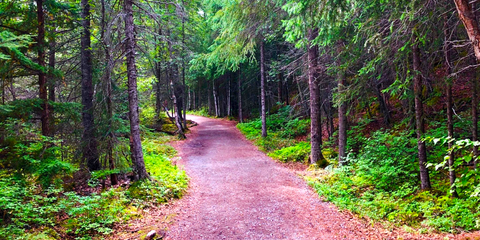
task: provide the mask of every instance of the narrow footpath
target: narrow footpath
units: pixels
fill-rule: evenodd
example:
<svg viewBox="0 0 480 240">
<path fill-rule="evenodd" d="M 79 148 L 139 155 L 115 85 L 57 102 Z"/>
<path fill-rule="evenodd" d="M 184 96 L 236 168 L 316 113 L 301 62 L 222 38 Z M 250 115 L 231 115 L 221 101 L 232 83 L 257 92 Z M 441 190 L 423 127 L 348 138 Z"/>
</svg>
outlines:
<svg viewBox="0 0 480 240">
<path fill-rule="evenodd" d="M 187 140 L 177 146 L 181 159 L 177 164 L 182 165 L 191 179 L 189 192 L 180 202 L 180 211 L 166 235 L 166 239 L 312 239 L 397 239 L 399 236 L 387 231 L 372 227 L 352 216 L 338 211 L 334 205 L 322 201 L 308 185 L 291 171 L 262 153 L 237 130 L 234 122 L 195 116 L 187 116 L 199 125 L 192 128 Z M 405 237 L 402 233 L 402 239 L 410 239 L 419 237 Z"/>
</svg>

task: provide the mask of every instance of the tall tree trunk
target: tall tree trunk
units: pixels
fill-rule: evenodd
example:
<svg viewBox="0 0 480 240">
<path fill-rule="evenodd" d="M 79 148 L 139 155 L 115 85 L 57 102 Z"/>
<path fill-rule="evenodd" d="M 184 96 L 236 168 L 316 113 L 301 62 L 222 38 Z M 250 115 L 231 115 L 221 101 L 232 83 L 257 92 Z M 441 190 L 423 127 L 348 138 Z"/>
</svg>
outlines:
<svg viewBox="0 0 480 240">
<path fill-rule="evenodd" d="M 448 137 L 454 139 L 453 116 L 453 109 L 452 86 L 453 83 L 451 78 L 446 80 L 447 116 L 447 123 Z M 452 47 L 449 41 L 448 37 L 450 36 L 449 29 L 448 19 L 445 15 L 444 26 L 444 33 L 445 37 L 444 46 L 444 52 L 445 62 L 447 70 L 447 77 L 453 72 L 450 66 L 451 58 L 451 49 Z M 451 149 L 449 156 L 448 162 L 449 168 L 449 177 L 451 189 L 452 196 L 456 198 L 459 196 L 454 186 L 456 175 L 454 167 L 455 158 L 453 149 L 453 142 L 449 140 L 448 144 L 448 148 Z"/>
<path fill-rule="evenodd" d="M 130 144 L 133 167 L 134 167 L 134 175 L 136 180 L 147 179 L 149 178 L 148 174 L 146 170 L 143 155 L 140 135 L 138 102 L 137 81 L 137 73 L 135 59 L 135 48 L 136 48 L 134 23 L 133 18 L 133 0 L 125 0 L 124 6 L 125 16 L 126 52 L 127 67 L 128 87 L 129 113 L 130 123 Z"/>
<path fill-rule="evenodd" d="M 263 138 L 267 137 L 266 116 L 266 101 L 265 96 L 266 98 L 265 89 L 266 85 L 265 78 L 265 64 L 264 47 L 264 43 L 263 36 L 260 43 L 260 77 L 261 79 L 260 84 L 261 84 L 260 88 L 261 102 L 261 112 L 262 132 L 262 136 Z"/>
<path fill-rule="evenodd" d="M 48 99 L 47 92 L 47 81 L 46 74 L 44 70 L 46 66 L 45 61 L 45 22 L 43 10 L 43 0 L 36 0 L 37 10 L 38 32 L 37 40 L 38 56 L 38 63 L 43 69 L 40 70 L 38 74 L 39 97 L 42 101 L 41 121 L 42 129 L 42 134 L 45 136 L 50 136 L 49 109 Z"/>
<path fill-rule="evenodd" d="M 237 85 L 238 93 L 237 91 L 238 97 L 238 112 L 239 122 L 242 123 L 243 123 L 242 105 L 242 97 L 241 80 L 241 71 L 239 68 L 237 76 Z"/>
<path fill-rule="evenodd" d="M 285 98 L 286 102 L 285 100 L 286 105 L 290 105 L 289 92 L 289 79 L 287 75 L 287 78 L 285 80 L 285 89 L 286 93 Z"/>
<path fill-rule="evenodd" d="M 347 132 L 347 115 L 346 117 L 347 109 L 347 105 L 344 99 L 343 95 L 345 95 L 346 85 L 345 73 L 342 69 L 338 69 L 338 92 L 340 96 L 341 101 L 338 108 L 338 131 L 339 131 L 338 135 L 339 161 L 339 165 L 344 165 L 346 156 Z M 337 44 L 339 44 L 338 51 L 339 55 L 343 48 L 343 43 L 341 42 Z M 340 60 L 337 60 L 337 66 L 340 67 Z"/>
<path fill-rule="evenodd" d="M 469 38 L 473 46 L 474 51 L 477 61 L 480 62 L 480 30 L 477 18 L 475 13 L 473 9 L 468 0 L 454 0 L 458 14 L 467 32 Z"/>
<path fill-rule="evenodd" d="M 420 72 L 420 51 L 418 45 L 418 39 L 415 38 L 413 48 L 412 50 L 413 54 L 414 85 L 415 105 L 415 113 L 416 129 L 418 150 L 419 164 L 420 171 L 421 189 L 424 190 L 430 189 L 431 187 L 428 170 L 426 166 L 427 162 L 426 148 L 425 143 L 422 138 L 425 131 L 423 111 L 422 95 L 422 91 L 423 87 L 422 80 Z"/>
<path fill-rule="evenodd" d="M 114 154 L 113 156 L 114 140 L 115 136 L 113 130 L 113 115 L 112 92 L 112 85 L 111 74 L 113 66 L 113 61 L 112 57 L 110 53 L 110 44 L 111 46 L 110 36 L 106 35 L 107 31 L 106 16 L 105 10 L 106 12 L 105 0 L 101 0 L 101 22 L 102 32 L 101 39 L 105 47 L 105 59 L 107 63 L 105 68 L 104 77 L 106 92 L 107 121 L 108 127 L 106 153 L 110 171 L 115 169 Z M 119 183 L 118 182 L 117 174 L 113 173 L 110 176 L 111 185 L 115 185 Z"/>
<path fill-rule="evenodd" d="M 180 112 L 177 96 L 175 93 L 175 85 L 173 80 L 175 76 L 172 75 L 174 75 L 172 69 L 169 69 L 168 74 L 169 72 L 170 86 L 172 94 L 173 103 L 173 107 L 176 113 L 174 117 L 175 119 L 175 123 L 178 129 L 178 134 L 180 139 L 185 139 L 186 137 L 184 133 L 184 131 L 181 118 L 181 110 Z"/>
<path fill-rule="evenodd" d="M 322 139 L 321 116 L 319 83 L 318 78 L 317 72 L 318 64 L 317 60 L 318 56 L 318 47 L 312 44 L 313 40 L 318 36 L 318 29 L 309 29 L 308 34 L 308 39 L 309 43 L 308 50 L 308 75 L 309 81 L 310 103 L 311 131 L 311 148 L 310 163 L 313 164 L 320 160 L 323 160 L 323 156 L 321 151 Z"/>
<path fill-rule="evenodd" d="M 231 78 L 233 74 L 231 72 L 229 75 L 227 89 L 227 116 L 231 117 Z"/>
<path fill-rule="evenodd" d="M 53 36 L 48 40 L 50 41 L 49 46 L 50 50 L 49 51 L 49 69 L 48 90 L 48 98 L 50 102 L 54 102 L 56 101 L 55 96 L 55 83 L 56 81 L 55 76 L 53 72 L 55 68 L 56 61 L 55 57 L 56 51 L 56 44 L 55 33 L 52 33 Z M 49 106 L 50 107 L 49 111 L 50 135 L 52 138 L 55 134 L 55 123 L 53 107 Z"/>
<path fill-rule="evenodd" d="M 187 92 L 187 87 L 185 77 L 185 27 L 185 4 L 184 0 L 182 0 L 182 71 L 183 91 L 182 107 L 183 109 L 183 125 L 184 129 L 187 129 L 186 113 L 187 107 L 186 108 Z"/>
<path fill-rule="evenodd" d="M 214 113 L 212 112 L 215 110 L 214 108 L 212 99 L 213 95 L 213 86 L 211 87 L 208 86 L 209 84 L 207 80 L 207 93 L 208 91 L 207 97 L 208 103 L 207 101 L 208 107 L 208 113 L 211 117 Z M 212 78 L 212 82 L 214 81 Z"/>
<path fill-rule="evenodd" d="M 81 18 L 82 27 L 81 42 L 81 67 L 82 89 L 82 103 L 83 107 L 82 116 L 82 121 L 84 129 L 82 138 L 83 150 L 83 157 L 86 161 L 89 170 L 93 171 L 101 169 L 101 166 L 97 149 L 97 142 L 95 136 L 96 131 L 95 127 L 93 111 L 94 110 L 93 103 L 92 66 L 90 32 L 90 7 L 89 0 L 81 0 L 82 13 Z"/>
<path fill-rule="evenodd" d="M 216 86 L 216 82 L 215 79 L 211 82 L 213 83 L 212 86 L 213 97 L 215 112 L 215 116 L 218 117 L 220 116 L 219 109 L 218 95 Z"/>
<path fill-rule="evenodd" d="M 280 74 L 277 74 L 278 81 L 277 88 L 277 94 L 278 102 L 281 104 L 283 104 L 283 78 L 282 73 L 278 73 Z"/>
</svg>

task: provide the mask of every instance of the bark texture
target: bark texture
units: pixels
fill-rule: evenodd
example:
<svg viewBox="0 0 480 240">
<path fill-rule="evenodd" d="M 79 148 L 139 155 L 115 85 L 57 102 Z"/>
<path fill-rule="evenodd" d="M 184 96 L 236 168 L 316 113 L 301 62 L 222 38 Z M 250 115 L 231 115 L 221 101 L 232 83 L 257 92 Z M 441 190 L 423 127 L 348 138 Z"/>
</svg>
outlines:
<svg viewBox="0 0 480 240">
<path fill-rule="evenodd" d="M 459 17 L 463 24 L 467 32 L 469 38 L 473 46 L 474 51 L 477 61 L 480 61 L 480 30 L 476 16 L 474 11 L 468 0 L 454 0 Z"/>
<path fill-rule="evenodd" d="M 318 62 L 317 60 L 318 56 L 318 47 L 311 44 L 312 41 L 317 37 L 318 33 L 318 29 L 309 29 L 308 36 L 309 45 L 308 48 L 308 78 L 309 82 L 310 102 L 311 131 L 311 148 L 310 163 L 313 164 L 319 160 L 323 159 L 323 156 L 321 150 L 322 141 L 321 116 L 319 83 L 317 74 Z"/>
<path fill-rule="evenodd" d="M 38 63 L 43 69 L 39 71 L 38 76 L 39 93 L 39 97 L 42 101 L 41 119 L 42 133 L 45 136 L 50 136 L 49 109 L 48 103 L 47 88 L 47 77 L 44 69 L 46 65 L 45 60 L 45 19 L 43 11 L 43 0 L 36 0 L 37 9 L 38 33 L 37 37 L 38 59 Z"/>
<path fill-rule="evenodd" d="M 108 131 L 107 136 L 107 147 L 106 151 L 108 163 L 110 170 L 115 170 L 115 164 L 113 152 L 115 135 L 114 137 L 113 128 L 113 112 L 112 89 L 111 74 L 114 63 L 111 54 L 110 46 L 111 44 L 110 37 L 107 33 L 106 24 L 106 6 L 105 0 L 101 0 L 101 20 L 102 32 L 101 39 L 104 45 L 105 53 L 105 59 L 107 62 L 104 73 L 104 79 L 106 94 L 107 116 Z M 113 173 L 110 175 L 111 185 L 115 185 L 119 183 L 118 182 L 117 174 Z"/>
<path fill-rule="evenodd" d="M 265 89 L 266 85 L 265 74 L 265 66 L 264 45 L 264 41 L 265 40 L 261 39 L 260 48 L 260 70 L 261 84 L 260 88 L 261 94 L 261 112 L 262 132 L 262 136 L 263 138 L 267 137 L 266 116 L 266 99 Z"/>
<path fill-rule="evenodd" d="M 133 0 L 125 0 L 124 4 L 125 18 L 126 48 L 127 71 L 128 83 L 129 114 L 130 122 L 130 142 L 132 161 L 134 168 L 134 175 L 136 180 L 145 179 L 149 178 L 148 174 L 145 168 L 140 135 L 138 101 L 137 84 L 137 75 L 135 57 L 135 49 L 136 45 L 135 40 L 135 34 L 133 16 Z"/>
<path fill-rule="evenodd" d="M 346 117 L 347 110 L 347 106 L 343 99 L 338 108 L 338 132 L 339 130 L 338 137 L 339 159 L 339 163 L 340 165 L 344 165 L 344 163 L 346 156 L 347 132 L 347 115 Z M 338 75 L 338 91 L 342 94 L 345 90 L 346 81 L 344 72 L 341 70 L 339 70 Z"/>
<path fill-rule="evenodd" d="M 427 161 L 426 148 L 425 143 L 422 138 L 425 131 L 423 111 L 422 94 L 423 87 L 421 74 L 420 73 L 420 51 L 418 46 L 417 39 L 414 39 L 415 43 L 413 46 L 413 68 L 415 76 L 414 77 L 415 113 L 416 131 L 419 162 L 420 173 L 421 189 L 424 190 L 430 189 L 431 187 L 428 170 L 426 166 Z"/>
<path fill-rule="evenodd" d="M 88 0 L 81 0 L 82 11 L 81 15 L 82 19 L 81 22 L 82 26 L 81 43 L 81 67 L 82 89 L 82 103 L 83 107 L 82 116 L 82 121 L 84 129 L 82 138 L 83 150 L 83 157 L 87 164 L 88 169 L 91 171 L 99 170 L 101 166 L 97 149 L 97 142 L 95 136 L 96 131 L 95 127 L 93 111 L 94 110 L 93 103 L 92 66 L 90 32 L 90 5 Z"/>
<path fill-rule="evenodd" d="M 239 122 L 242 123 L 243 123 L 242 106 L 242 95 L 241 82 L 241 78 L 240 71 L 239 69 L 237 76 L 237 85 L 238 93 L 237 91 L 238 97 L 238 112 Z"/>
<path fill-rule="evenodd" d="M 452 86 L 452 81 L 448 78 L 446 83 L 447 113 L 447 123 L 448 137 L 454 139 L 453 118 L 453 109 Z M 445 39 L 444 52 L 445 62 L 446 64 L 447 76 L 452 73 L 450 62 L 451 56 L 451 49 L 452 47 L 447 38 L 450 35 L 448 30 L 449 28 L 447 19 L 445 19 L 444 30 Z M 450 151 L 449 156 L 448 162 L 449 168 L 449 176 L 451 191 L 453 197 L 458 197 L 458 195 L 455 187 L 453 186 L 455 182 L 456 176 L 454 165 L 455 160 L 454 151 Z M 448 141 L 448 148 L 452 149 L 453 145 L 453 141 Z"/>
</svg>

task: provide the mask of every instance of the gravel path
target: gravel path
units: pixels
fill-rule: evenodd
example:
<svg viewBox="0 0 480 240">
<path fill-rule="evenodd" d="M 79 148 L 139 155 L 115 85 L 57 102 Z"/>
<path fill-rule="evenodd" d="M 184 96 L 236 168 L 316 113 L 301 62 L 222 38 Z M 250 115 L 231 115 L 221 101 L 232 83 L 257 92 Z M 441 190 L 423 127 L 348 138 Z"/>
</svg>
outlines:
<svg viewBox="0 0 480 240">
<path fill-rule="evenodd" d="M 373 227 L 364 220 L 360 220 L 347 212 L 339 212 L 334 205 L 321 201 L 317 194 L 289 169 L 277 163 L 256 148 L 236 129 L 235 122 L 194 116 L 188 116 L 199 125 L 192 128 L 187 140 L 177 145 L 181 159 L 177 164 L 182 165 L 191 179 L 188 194 L 175 204 L 178 214 L 166 235 L 166 239 L 301 239 L 475 239 L 480 236 L 475 234 L 460 235 L 431 233 L 422 235 L 407 232 L 401 229 L 389 231 L 377 226 Z"/>
<path fill-rule="evenodd" d="M 181 157 L 179 164 L 183 165 L 191 179 L 191 187 L 188 194 L 181 201 L 182 207 L 175 223 L 167 234 L 167 239 L 369 239 L 369 230 L 362 224 L 348 216 L 340 213 L 331 204 L 322 202 L 314 192 L 300 179 L 289 170 L 281 166 L 261 152 L 241 135 L 233 122 L 194 116 L 188 117 L 199 124 L 194 127 L 187 141 L 177 146 Z"/>
</svg>

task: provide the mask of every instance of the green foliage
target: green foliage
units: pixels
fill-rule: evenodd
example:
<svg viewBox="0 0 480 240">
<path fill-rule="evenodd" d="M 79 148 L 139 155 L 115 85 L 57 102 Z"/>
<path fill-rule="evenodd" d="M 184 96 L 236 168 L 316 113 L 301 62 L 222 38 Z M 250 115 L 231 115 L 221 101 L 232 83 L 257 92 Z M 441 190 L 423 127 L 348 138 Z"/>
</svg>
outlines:
<svg viewBox="0 0 480 240">
<path fill-rule="evenodd" d="M 296 145 L 288 147 L 283 148 L 267 154 L 271 157 L 279 160 L 283 162 L 293 161 L 302 162 L 307 162 L 310 154 L 311 148 L 310 144 L 307 142 L 300 142 L 296 144 Z"/>
<path fill-rule="evenodd" d="M 309 182 L 321 196 L 334 203 L 342 209 L 347 209 L 362 216 L 365 216 L 375 220 L 387 220 L 397 225 L 401 225 L 405 224 L 416 227 L 433 228 L 443 231 L 454 232 L 460 228 L 467 231 L 480 229 L 480 225 L 478 220 L 480 216 L 479 209 L 480 198 L 453 199 L 448 196 L 437 195 L 427 191 L 423 192 L 418 192 L 418 187 L 406 184 L 398 185 L 394 190 L 386 191 L 375 188 L 371 180 L 355 175 L 350 167 L 346 167 L 330 172 L 322 170 L 322 175 L 314 179 L 309 179 Z"/>
<path fill-rule="evenodd" d="M 45 148 L 42 141 L 34 141 L 28 146 L 17 146 L 22 144 L 14 143 L 14 153 L 8 149 L 11 155 L 23 154 L 26 162 L 21 166 L 30 166 L 31 170 L 21 169 L 14 170 L 10 169 L 0 171 L 0 231 L 0 239 L 60 239 L 62 235 L 67 234 L 78 239 L 91 239 L 91 236 L 105 236 L 112 233 L 114 224 L 123 222 L 140 215 L 137 207 L 146 207 L 150 205 L 166 202 L 170 199 L 181 197 L 187 187 L 188 179 L 185 172 L 172 165 L 170 158 L 176 154 L 175 148 L 164 144 L 171 140 L 171 136 L 163 136 L 157 133 L 148 133 L 143 141 L 146 168 L 153 179 L 133 183 L 128 189 L 119 188 L 112 188 L 99 193 L 94 193 L 87 195 L 80 195 L 74 192 L 65 192 L 62 188 L 59 176 L 69 175 L 72 171 L 68 172 L 64 169 L 72 166 L 60 160 L 50 160 L 46 158 L 39 160 L 34 159 L 39 156 L 34 154 L 39 151 L 46 152 L 50 150 L 54 151 L 55 147 Z M 116 170 L 101 170 L 92 173 L 90 183 L 96 185 L 100 179 L 104 179 L 110 174 L 120 172 Z M 48 182 L 54 178 L 58 180 L 56 185 L 46 188 Z M 16 124 L 4 124 L 8 128 Z M 0 154 L 5 153 L 5 147 Z M 31 135 L 32 131 L 26 131 Z"/>
<path fill-rule="evenodd" d="M 213 117 L 208 114 L 208 109 L 207 107 L 203 107 L 198 110 L 187 111 L 187 114 L 197 115 L 198 116 L 211 117 Z"/>
<path fill-rule="evenodd" d="M 480 199 L 476 193 L 478 189 L 478 175 L 476 171 L 460 167 L 471 159 L 469 152 L 475 143 L 468 140 L 455 141 L 454 148 L 458 157 L 456 165 L 457 169 L 461 173 L 456 182 L 457 190 L 462 198 L 451 198 L 448 182 L 440 180 L 441 174 L 445 167 L 445 160 L 437 161 L 444 158 L 441 153 L 448 155 L 445 148 L 439 146 L 453 140 L 446 138 L 439 138 L 427 137 L 427 142 L 432 144 L 437 153 L 430 158 L 430 174 L 435 180 L 432 187 L 437 191 L 419 191 L 418 182 L 418 165 L 416 157 L 416 140 L 410 131 L 392 130 L 380 130 L 372 133 L 370 137 L 356 136 L 356 140 L 363 143 L 362 147 L 356 155 L 350 153 L 347 158 L 348 165 L 331 171 L 320 170 L 319 177 L 307 179 L 318 193 L 341 208 L 346 209 L 371 219 L 390 222 L 396 225 L 409 225 L 415 227 L 451 232 L 462 230 L 470 231 L 480 229 L 479 212 Z M 435 130 L 439 133 L 443 130 Z"/>
<path fill-rule="evenodd" d="M 46 187 L 56 180 L 65 175 L 72 173 L 76 169 L 73 165 L 67 162 L 60 160 L 60 148 L 57 146 L 60 142 L 44 136 L 33 130 L 30 124 L 17 120 L 9 118 L 3 122 L 0 122 L 0 126 L 3 130 L 4 138 L 0 143 L 0 166 L 4 169 L 8 169 L 12 172 L 22 175 L 28 174 L 35 178 L 39 183 Z"/>
<path fill-rule="evenodd" d="M 277 113 L 269 115 L 267 118 L 267 126 L 269 133 L 266 138 L 261 138 L 261 119 L 256 119 L 246 123 L 240 123 L 236 126 L 249 140 L 253 140 L 255 144 L 263 151 L 268 152 L 269 156 L 284 162 L 289 161 L 303 161 L 307 160 L 310 153 L 310 144 L 307 142 L 299 142 L 294 138 L 301 136 L 306 136 L 311 121 L 307 119 L 303 120 L 296 118 L 292 119 L 289 114 L 292 110 L 291 106 L 286 106 L 279 109 Z"/>
<path fill-rule="evenodd" d="M 416 158 L 416 139 L 412 138 L 410 132 L 406 131 L 380 130 L 373 133 L 371 137 L 364 139 L 365 145 L 361 152 L 354 158 L 346 159 L 357 168 L 357 176 L 366 179 L 373 183 L 375 187 L 387 191 L 402 185 L 414 186 L 417 185 L 417 174 L 418 164 Z"/>
</svg>

